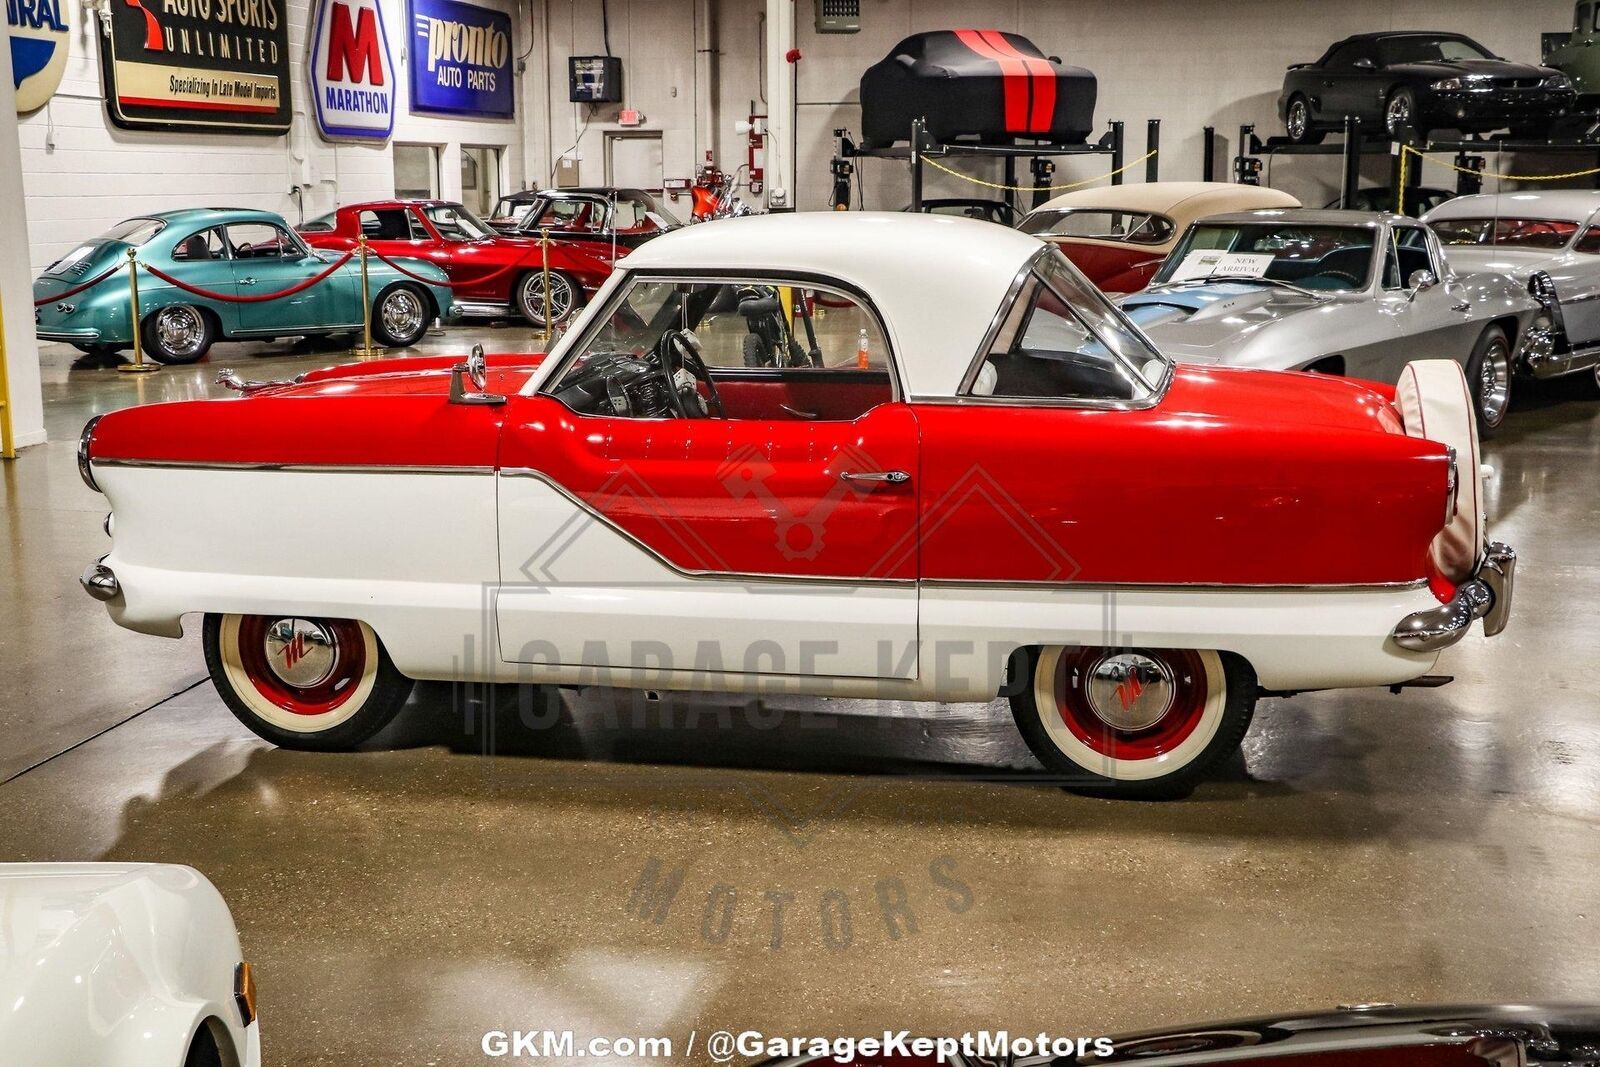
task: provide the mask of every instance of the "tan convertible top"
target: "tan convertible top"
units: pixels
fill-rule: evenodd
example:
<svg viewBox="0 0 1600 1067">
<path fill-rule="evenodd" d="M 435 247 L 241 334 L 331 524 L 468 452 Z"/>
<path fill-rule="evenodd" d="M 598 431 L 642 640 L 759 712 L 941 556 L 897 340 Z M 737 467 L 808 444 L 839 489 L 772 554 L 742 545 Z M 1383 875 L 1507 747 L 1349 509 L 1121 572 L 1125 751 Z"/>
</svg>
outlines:
<svg viewBox="0 0 1600 1067">
<path fill-rule="evenodd" d="M 1169 248 L 1192 221 L 1214 214 L 1272 208 L 1298 208 L 1302 203 L 1288 193 L 1263 187 L 1221 182 L 1175 182 L 1133 183 L 1072 191 L 1052 199 L 1034 210 L 1088 209 L 1148 212 L 1168 217 L 1175 224 L 1172 238 L 1162 244 L 1145 246 L 1151 248 Z M 1124 244 L 1116 241 L 1089 241 L 1088 243 Z"/>
</svg>

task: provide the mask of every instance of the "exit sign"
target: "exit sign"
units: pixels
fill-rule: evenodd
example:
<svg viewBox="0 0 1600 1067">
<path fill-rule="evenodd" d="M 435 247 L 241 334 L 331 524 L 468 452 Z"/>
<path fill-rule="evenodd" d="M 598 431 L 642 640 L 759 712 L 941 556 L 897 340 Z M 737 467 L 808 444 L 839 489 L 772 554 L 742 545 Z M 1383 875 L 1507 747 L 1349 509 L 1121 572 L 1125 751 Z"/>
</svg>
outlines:
<svg viewBox="0 0 1600 1067">
<path fill-rule="evenodd" d="M 625 108 L 620 110 L 618 117 L 618 123 L 623 126 L 639 126 L 642 121 L 642 115 L 637 109 Z"/>
</svg>

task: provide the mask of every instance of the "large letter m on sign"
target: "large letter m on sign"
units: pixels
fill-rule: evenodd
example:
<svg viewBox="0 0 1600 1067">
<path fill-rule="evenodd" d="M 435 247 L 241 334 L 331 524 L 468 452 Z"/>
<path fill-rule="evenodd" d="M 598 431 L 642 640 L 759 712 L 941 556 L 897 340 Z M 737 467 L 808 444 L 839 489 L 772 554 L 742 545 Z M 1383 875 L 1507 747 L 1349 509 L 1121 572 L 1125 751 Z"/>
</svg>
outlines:
<svg viewBox="0 0 1600 1067">
<path fill-rule="evenodd" d="M 329 45 L 326 78 L 329 82 L 345 81 L 347 69 L 349 82 L 384 86 L 384 75 L 374 7 L 362 7 L 353 23 L 349 4 L 334 1 L 329 12 Z"/>
</svg>

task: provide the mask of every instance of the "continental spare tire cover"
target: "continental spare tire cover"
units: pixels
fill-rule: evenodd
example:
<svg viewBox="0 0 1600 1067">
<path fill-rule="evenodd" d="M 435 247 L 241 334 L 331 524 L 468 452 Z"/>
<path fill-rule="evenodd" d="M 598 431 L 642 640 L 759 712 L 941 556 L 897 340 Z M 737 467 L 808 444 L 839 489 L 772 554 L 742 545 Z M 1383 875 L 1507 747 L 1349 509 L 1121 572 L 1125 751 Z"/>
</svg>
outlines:
<svg viewBox="0 0 1600 1067">
<path fill-rule="evenodd" d="M 1472 577 L 1478 568 L 1485 542 L 1484 497 L 1480 461 L 1480 448 L 1472 396 L 1461 365 L 1451 360 L 1422 360 L 1409 363 L 1403 370 L 1396 388 L 1396 400 L 1407 434 L 1449 446 L 1455 450 L 1459 480 L 1455 514 L 1437 536 L 1430 549 L 1434 563 L 1443 575 L 1458 583 Z"/>
</svg>

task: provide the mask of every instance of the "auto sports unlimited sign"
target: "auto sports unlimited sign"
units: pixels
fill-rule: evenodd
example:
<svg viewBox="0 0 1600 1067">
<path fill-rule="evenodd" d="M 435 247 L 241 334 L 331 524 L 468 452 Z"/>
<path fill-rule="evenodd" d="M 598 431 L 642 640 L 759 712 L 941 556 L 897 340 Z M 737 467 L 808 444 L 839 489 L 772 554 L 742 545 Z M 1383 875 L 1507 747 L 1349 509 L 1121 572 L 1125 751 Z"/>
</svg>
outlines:
<svg viewBox="0 0 1600 1067">
<path fill-rule="evenodd" d="M 66 0 L 6 0 L 6 18 L 17 103 L 17 113 L 31 112 L 43 106 L 57 90 L 62 79 L 68 52 L 69 40 Z"/>
<path fill-rule="evenodd" d="M 290 80 L 286 0 L 110 0 L 110 33 L 102 35 L 101 62 L 109 116 L 116 126 L 133 129 L 198 130 L 279 134 L 288 131 L 291 121 Z"/>
<path fill-rule="evenodd" d="M 410 88 L 412 110 L 509 119 L 514 113 L 510 15 L 453 0 L 411 0 Z"/>
<path fill-rule="evenodd" d="M 378 0 L 314 0 L 311 42 L 308 68 L 319 129 L 326 138 L 386 140 L 393 131 L 395 96 L 394 70 Z"/>
</svg>

